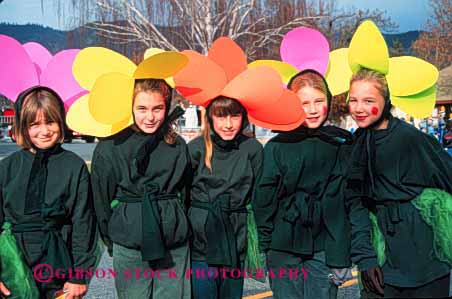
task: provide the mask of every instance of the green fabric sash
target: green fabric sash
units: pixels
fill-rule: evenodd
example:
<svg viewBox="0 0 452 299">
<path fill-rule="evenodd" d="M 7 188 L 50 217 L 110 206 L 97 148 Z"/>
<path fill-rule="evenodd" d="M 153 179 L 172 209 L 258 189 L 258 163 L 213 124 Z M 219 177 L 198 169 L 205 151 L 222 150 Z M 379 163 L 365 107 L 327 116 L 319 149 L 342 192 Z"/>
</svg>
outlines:
<svg viewBox="0 0 452 299">
<path fill-rule="evenodd" d="M 296 192 L 290 199 L 291 202 L 287 208 L 286 214 L 284 216 L 284 220 L 292 224 L 294 231 L 294 240 L 293 242 L 295 251 L 300 254 L 307 255 L 314 255 L 314 236 L 320 231 L 321 221 L 321 201 L 316 197 L 311 196 L 303 192 Z"/>
<path fill-rule="evenodd" d="M 384 237 L 382 233 L 379 228 L 377 218 L 375 214 L 371 212 L 370 211 L 369 215 L 372 226 L 371 234 L 371 238 L 372 244 L 376 253 L 377 257 L 378 264 L 381 266 L 385 263 L 386 259 L 385 252 L 385 244 Z"/>
<path fill-rule="evenodd" d="M 17 233 L 32 232 L 41 231 L 45 232 L 41 247 L 42 253 L 39 263 L 51 265 L 54 270 L 59 269 L 63 269 L 67 270 L 72 268 L 72 262 L 69 251 L 63 238 L 59 230 L 59 225 L 54 221 L 48 221 L 44 222 L 35 222 L 15 224 L 12 228 L 12 232 Z M 44 281 L 50 281 L 42 284 L 45 286 L 58 279 L 54 277 L 50 280 L 51 273 L 47 272 L 43 272 L 40 278 Z"/>
<path fill-rule="evenodd" d="M 11 231 L 11 223 L 5 222 L 2 227 L 3 231 L 0 235 L 0 279 L 10 291 L 11 295 L 7 298 L 14 299 L 21 299 L 25 298 L 32 299 L 39 299 L 39 292 L 35 283 L 33 275 L 25 260 L 21 251 L 17 245 L 15 238 Z"/>
<path fill-rule="evenodd" d="M 262 260 L 261 255 L 259 248 L 258 233 L 253 210 L 251 205 L 247 205 L 247 209 L 248 213 L 247 218 L 247 252 L 246 263 L 247 263 L 245 268 L 250 270 L 261 269 L 265 266 L 265 262 Z"/>
<path fill-rule="evenodd" d="M 423 219 L 433 230 L 433 238 L 435 255 L 439 260 L 447 263 L 452 266 L 452 195 L 442 190 L 436 189 L 426 188 L 419 197 L 415 198 L 412 202 L 414 206 L 418 209 Z"/>
<path fill-rule="evenodd" d="M 206 260 L 209 265 L 220 265 L 230 267 L 240 267 L 236 244 L 236 237 L 231 223 L 229 217 L 230 213 L 247 213 L 246 207 L 232 208 L 230 206 L 230 195 L 225 194 L 220 196 L 212 202 L 207 202 L 193 201 L 191 206 L 198 208 L 203 209 L 208 211 L 206 226 L 207 245 Z"/>
<path fill-rule="evenodd" d="M 120 196 L 116 199 L 121 202 L 130 203 L 142 202 L 142 236 L 141 253 L 143 261 L 155 261 L 164 258 L 167 254 L 167 249 L 165 246 L 163 235 L 161 228 L 161 218 L 157 202 L 160 200 L 167 200 L 177 198 L 177 194 L 159 194 L 159 185 L 152 183 L 146 186 L 145 192 L 143 197 Z"/>
</svg>

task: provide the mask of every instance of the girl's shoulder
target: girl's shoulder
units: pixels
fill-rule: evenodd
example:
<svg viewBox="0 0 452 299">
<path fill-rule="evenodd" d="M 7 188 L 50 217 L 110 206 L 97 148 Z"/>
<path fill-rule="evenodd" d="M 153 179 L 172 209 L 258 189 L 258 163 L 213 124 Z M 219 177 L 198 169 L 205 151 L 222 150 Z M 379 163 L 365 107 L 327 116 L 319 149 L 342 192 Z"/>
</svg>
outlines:
<svg viewBox="0 0 452 299">
<path fill-rule="evenodd" d="M 259 152 L 260 152 L 263 150 L 263 146 L 261 142 L 259 142 L 256 138 L 245 136 L 243 136 L 243 140 L 240 144 L 240 148 L 245 150 L 251 153 L 252 154 Z"/>
<path fill-rule="evenodd" d="M 200 150 L 204 148 L 205 144 L 203 136 L 202 135 L 197 137 L 188 142 L 188 147 L 190 151 Z"/>
<path fill-rule="evenodd" d="M 1 160 L 0 161 L 0 168 L 2 171 L 9 168 L 10 167 L 22 159 L 25 155 L 25 151 L 21 149 L 17 151 L 12 153 L 6 157 Z"/>
<path fill-rule="evenodd" d="M 80 156 L 73 152 L 69 150 L 63 150 L 59 157 L 58 158 L 64 161 L 65 164 L 70 164 L 75 166 L 79 166 L 87 164 L 86 163 Z"/>
</svg>

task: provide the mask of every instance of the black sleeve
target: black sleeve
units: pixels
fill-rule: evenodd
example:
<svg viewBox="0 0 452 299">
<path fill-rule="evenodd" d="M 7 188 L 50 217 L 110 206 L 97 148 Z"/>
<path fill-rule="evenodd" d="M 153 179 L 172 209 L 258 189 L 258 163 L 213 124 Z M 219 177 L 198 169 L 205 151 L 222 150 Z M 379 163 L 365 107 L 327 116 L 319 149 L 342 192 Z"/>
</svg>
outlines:
<svg viewBox="0 0 452 299">
<path fill-rule="evenodd" d="M 96 221 L 92 197 L 92 193 L 89 175 L 86 165 L 84 165 L 81 174 L 76 191 L 76 197 L 74 201 L 74 205 L 71 216 L 72 226 L 72 253 L 75 269 L 89 269 L 95 266 L 96 260 L 96 254 L 95 254 L 97 242 L 96 225 Z M 87 282 L 83 279 L 74 279 L 69 279 L 69 282 L 85 284 Z"/>
<path fill-rule="evenodd" d="M 273 149 L 274 147 L 272 143 L 268 143 L 264 148 L 263 155 L 263 166 L 257 181 L 252 201 L 252 205 L 255 217 L 258 233 L 260 250 L 264 252 L 268 250 L 270 245 L 272 232 L 273 232 L 273 222 L 278 206 L 278 198 L 277 198 L 281 184 L 282 177 L 279 171 L 279 169 L 275 161 Z"/>
<path fill-rule="evenodd" d="M 107 246 L 110 256 L 112 253 L 112 242 L 108 235 L 108 223 L 112 213 L 112 209 L 110 205 L 114 198 L 116 190 L 116 181 L 114 171 L 112 167 L 112 162 L 107 160 L 97 151 L 95 151 L 93 157 L 91 169 L 92 169 L 91 178 L 93 193 L 93 201 L 99 229 L 103 243 Z"/>
<path fill-rule="evenodd" d="M 372 224 L 369 215 L 369 209 L 364 205 L 359 192 L 352 190 L 347 184 L 346 178 L 344 177 L 343 188 L 345 204 L 350 224 L 351 234 L 351 241 L 350 256 L 353 263 L 357 265 L 360 271 L 361 271 L 378 266 L 377 256 L 373 247 L 371 238 L 372 228 Z M 349 164 L 349 160 L 351 153 L 351 147 L 346 146 L 342 146 L 339 158 L 338 165 L 342 165 L 342 175 L 345 177 L 348 171 Z"/>
<path fill-rule="evenodd" d="M 263 149 L 259 142 L 258 148 L 253 152 L 252 153 L 250 157 L 250 161 L 252 166 L 254 176 L 254 180 L 252 192 L 252 198 L 254 198 L 254 195 L 257 189 L 257 187 L 256 189 L 258 179 L 260 178 L 262 174 L 263 164 Z"/>
<path fill-rule="evenodd" d="M 360 271 L 369 269 L 378 265 L 375 251 L 372 245 L 371 236 L 372 225 L 370 221 L 368 209 L 363 205 L 362 200 L 358 197 L 349 197 L 346 202 L 351 228 L 351 259 L 354 264 L 358 265 Z"/>
<path fill-rule="evenodd" d="M 193 173 L 190 156 L 189 154 L 188 147 L 184 145 L 181 155 L 184 157 L 183 162 L 184 163 L 178 162 L 182 164 L 180 167 L 184 167 L 184 169 L 180 185 L 180 190 L 182 203 L 184 207 L 186 213 L 187 213 L 190 203 L 190 191 L 193 178 Z"/>
</svg>

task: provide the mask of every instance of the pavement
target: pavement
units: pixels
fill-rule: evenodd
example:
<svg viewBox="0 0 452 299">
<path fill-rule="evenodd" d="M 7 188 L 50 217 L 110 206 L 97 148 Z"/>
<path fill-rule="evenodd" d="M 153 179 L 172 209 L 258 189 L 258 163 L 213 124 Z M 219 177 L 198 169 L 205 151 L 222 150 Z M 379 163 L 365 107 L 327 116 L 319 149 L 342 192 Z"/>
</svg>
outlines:
<svg viewBox="0 0 452 299">
<path fill-rule="evenodd" d="M 97 277 L 93 277 L 90 283 L 87 295 L 83 298 L 90 299 L 116 299 L 117 297 L 114 286 L 114 280 L 112 276 L 107 274 L 109 269 L 112 269 L 112 258 L 108 256 L 107 252 L 105 251 L 97 268 L 102 270 L 98 271 Z M 268 281 L 266 283 L 260 282 L 250 278 L 246 278 L 244 284 L 243 299 L 250 299 L 273 298 Z M 339 289 L 337 299 L 359 299 L 359 290 L 356 277 L 346 283 Z M 357 274 L 354 270 L 355 276 Z"/>
</svg>

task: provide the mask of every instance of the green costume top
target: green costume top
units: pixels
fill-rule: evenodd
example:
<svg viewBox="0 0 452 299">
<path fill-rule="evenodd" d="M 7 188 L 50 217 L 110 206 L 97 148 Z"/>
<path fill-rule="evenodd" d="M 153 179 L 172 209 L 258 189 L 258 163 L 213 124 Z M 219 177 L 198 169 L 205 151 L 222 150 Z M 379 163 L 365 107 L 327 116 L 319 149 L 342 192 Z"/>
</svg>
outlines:
<svg viewBox="0 0 452 299">
<path fill-rule="evenodd" d="M 289 132 L 280 134 L 271 139 L 264 148 L 264 163 L 262 175 L 258 183 L 253 202 L 261 250 L 266 251 L 270 249 L 277 250 L 299 255 L 311 256 L 316 252 L 325 250 L 327 264 L 333 267 L 349 267 L 349 251 L 350 243 L 349 228 L 342 190 L 343 186 L 346 156 L 343 145 L 326 142 L 317 136 L 306 136 L 299 138 L 293 138 L 294 134 Z"/>
<path fill-rule="evenodd" d="M 412 126 L 395 118 L 391 117 L 387 129 L 381 130 L 371 130 L 375 141 L 375 158 L 373 178 L 372 199 L 365 199 L 360 192 L 348 186 L 347 192 L 349 205 L 355 207 L 365 207 L 376 214 L 379 227 L 385 239 L 385 247 L 386 261 L 383 266 L 385 283 L 402 287 L 414 287 L 422 285 L 449 273 L 450 267 L 436 258 L 433 247 L 433 232 L 431 227 L 426 224 L 419 211 L 415 206 L 413 199 L 418 198 L 426 188 L 437 188 L 452 194 L 452 159 L 433 137 L 423 133 Z M 360 259 L 371 261 L 365 267 L 375 266 L 374 252 L 370 248 L 370 242 L 369 238 L 371 227 L 369 219 L 364 212 L 360 215 L 350 215 L 353 228 L 352 258 L 355 262 Z"/>
<path fill-rule="evenodd" d="M 247 213 L 246 206 L 250 202 L 254 184 L 261 169 L 262 157 L 262 146 L 257 140 L 239 134 L 234 143 L 225 147 L 218 144 L 213 139 L 212 172 L 204 165 L 205 145 L 203 137 L 199 137 L 191 141 L 188 145 L 193 169 L 193 181 L 191 191 L 191 206 L 189 210 L 189 217 L 193 231 L 192 260 L 205 261 L 213 265 L 220 265 L 234 267 L 238 266 L 245 258 L 247 246 Z"/>
<path fill-rule="evenodd" d="M 31 267 L 37 264 L 48 263 L 55 269 L 81 269 L 86 271 L 95 266 L 96 226 L 88 171 L 85 162 L 72 152 L 65 150 L 58 146 L 57 150 L 49 156 L 46 164 L 47 172 L 46 176 L 44 201 L 39 209 L 27 214 L 26 188 L 35 155 L 27 150 L 21 150 L 14 153 L 0 162 L 0 223 L 7 222 L 12 223 L 12 230 L 19 246 L 24 254 L 27 264 Z M 86 283 L 85 279 L 74 277 L 67 281 L 75 283 Z"/>
<path fill-rule="evenodd" d="M 187 242 L 189 231 L 183 205 L 186 183 L 189 179 L 189 162 L 186 142 L 178 135 L 174 144 L 168 144 L 161 137 L 154 143 L 154 147 L 150 153 L 140 154 L 139 151 L 152 136 L 136 131 L 129 127 L 113 136 L 99 142 L 94 152 L 92 164 L 92 180 L 95 209 L 102 238 L 111 252 L 112 242 L 131 248 L 141 250 L 143 259 L 149 261 L 160 259 L 165 256 L 167 249 L 181 246 Z M 148 160 L 147 167 L 143 167 L 144 163 L 137 158 L 141 155 Z"/>
</svg>

